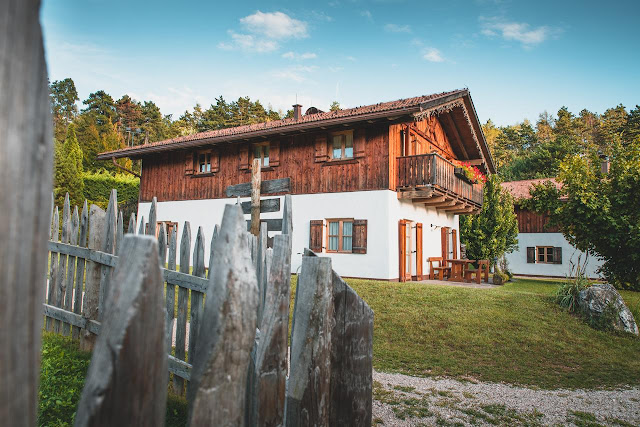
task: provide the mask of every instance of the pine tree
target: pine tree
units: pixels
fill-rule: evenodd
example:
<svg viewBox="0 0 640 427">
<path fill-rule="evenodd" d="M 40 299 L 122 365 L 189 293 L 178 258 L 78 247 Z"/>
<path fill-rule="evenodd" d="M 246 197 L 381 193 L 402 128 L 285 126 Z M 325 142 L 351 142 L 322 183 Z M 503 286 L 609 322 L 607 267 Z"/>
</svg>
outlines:
<svg viewBox="0 0 640 427">
<path fill-rule="evenodd" d="M 72 205 L 76 205 L 81 206 L 84 199 L 83 164 L 83 154 L 77 139 L 75 130 L 75 126 L 72 122 L 68 127 L 65 141 L 62 143 L 57 142 L 54 148 L 54 191 L 57 205 L 62 205 L 66 193 L 69 193 Z"/>
</svg>

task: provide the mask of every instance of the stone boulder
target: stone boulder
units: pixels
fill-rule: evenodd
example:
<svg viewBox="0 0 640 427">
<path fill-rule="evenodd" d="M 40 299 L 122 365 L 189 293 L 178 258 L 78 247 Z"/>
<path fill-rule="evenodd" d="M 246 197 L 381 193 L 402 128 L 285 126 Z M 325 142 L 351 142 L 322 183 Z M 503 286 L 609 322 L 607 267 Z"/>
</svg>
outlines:
<svg viewBox="0 0 640 427">
<path fill-rule="evenodd" d="M 602 317 L 605 316 L 611 316 L 611 327 L 616 330 L 628 332 L 637 336 L 639 333 L 638 327 L 631 312 L 625 304 L 621 296 L 615 288 L 609 284 L 596 284 L 580 292 L 578 296 L 578 304 L 582 312 L 591 320 L 603 320 L 609 322 Z"/>
</svg>

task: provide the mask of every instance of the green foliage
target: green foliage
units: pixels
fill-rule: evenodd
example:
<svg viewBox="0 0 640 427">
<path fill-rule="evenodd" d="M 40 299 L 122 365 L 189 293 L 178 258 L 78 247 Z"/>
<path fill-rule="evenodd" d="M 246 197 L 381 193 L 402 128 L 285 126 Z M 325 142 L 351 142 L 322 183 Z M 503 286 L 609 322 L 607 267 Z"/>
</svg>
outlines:
<svg viewBox="0 0 640 427">
<path fill-rule="evenodd" d="M 578 294 L 583 290 L 590 286 L 588 279 L 581 277 L 577 277 L 563 283 L 558 289 L 555 296 L 555 300 L 560 306 L 569 310 L 569 312 L 576 313 L 579 311 L 578 302 Z"/>
<path fill-rule="evenodd" d="M 38 413 L 38 426 L 69 426 L 73 425 L 77 403 L 80 397 L 91 356 L 88 352 L 80 351 L 75 343 L 69 339 L 53 333 L 43 332 L 41 369 L 40 378 Z"/>
<path fill-rule="evenodd" d="M 67 78 L 60 81 L 55 81 L 49 84 L 51 108 L 51 111 L 54 123 L 54 137 L 58 140 L 62 140 L 65 136 L 68 124 L 71 123 L 77 114 L 77 107 L 75 103 L 79 100 L 77 91 L 73 79 Z"/>
<path fill-rule="evenodd" d="M 117 174 L 113 175 L 104 170 L 96 173 L 86 173 L 83 175 L 84 185 L 84 196 L 89 202 L 97 205 L 104 209 L 107 207 L 110 195 L 111 189 L 116 189 L 118 197 L 118 208 L 123 210 L 123 215 L 126 221 L 132 212 L 137 210 L 137 206 L 140 180 L 135 176 L 127 174 Z"/>
<path fill-rule="evenodd" d="M 595 148 L 587 156 L 573 155 L 560 164 L 558 179 L 562 184 L 562 190 L 555 190 L 548 185 L 535 187 L 532 191 L 532 199 L 526 206 L 540 212 L 548 212 L 553 224 L 559 225 L 564 235 L 571 244 L 584 252 L 596 255 L 604 261 L 601 272 L 610 283 L 618 288 L 640 290 L 640 208 L 640 139 L 630 143 L 613 142 L 610 146 L 610 172 L 604 175 L 601 169 L 601 161 Z"/>
<path fill-rule="evenodd" d="M 517 245 L 517 237 L 518 233 L 517 220 L 514 210 L 512 196 L 500 186 L 500 178 L 496 175 L 491 175 L 484 186 L 484 199 L 482 209 L 479 214 L 460 216 L 460 224 L 461 242 L 466 245 L 468 259 L 487 259 L 492 263 L 506 253 L 513 251 Z"/>
<path fill-rule="evenodd" d="M 333 101 L 330 106 L 329 110 L 332 111 L 338 111 L 341 109 L 340 104 L 338 101 Z"/>
<path fill-rule="evenodd" d="M 84 184 L 82 179 L 83 169 L 83 154 L 78 142 L 75 131 L 75 127 L 73 123 L 68 126 L 66 139 L 63 144 L 56 143 L 54 147 L 54 192 L 57 205 L 62 205 L 66 192 L 69 192 L 71 204 L 82 206 Z"/>
</svg>

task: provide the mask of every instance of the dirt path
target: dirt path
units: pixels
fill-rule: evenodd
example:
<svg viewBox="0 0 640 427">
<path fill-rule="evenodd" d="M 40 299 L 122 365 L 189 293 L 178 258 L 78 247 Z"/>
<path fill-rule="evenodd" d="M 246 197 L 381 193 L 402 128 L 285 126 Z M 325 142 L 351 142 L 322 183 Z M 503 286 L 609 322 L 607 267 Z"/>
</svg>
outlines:
<svg viewBox="0 0 640 427">
<path fill-rule="evenodd" d="M 600 425 L 619 426 L 640 426 L 640 387 L 624 389 L 588 391 L 580 390 L 538 390 L 495 383 L 412 377 L 403 375 L 374 372 L 374 394 L 373 413 L 374 425 L 395 426 L 417 426 L 424 425 L 455 426 L 478 425 L 521 425 L 534 426 L 563 425 L 596 426 Z"/>
</svg>

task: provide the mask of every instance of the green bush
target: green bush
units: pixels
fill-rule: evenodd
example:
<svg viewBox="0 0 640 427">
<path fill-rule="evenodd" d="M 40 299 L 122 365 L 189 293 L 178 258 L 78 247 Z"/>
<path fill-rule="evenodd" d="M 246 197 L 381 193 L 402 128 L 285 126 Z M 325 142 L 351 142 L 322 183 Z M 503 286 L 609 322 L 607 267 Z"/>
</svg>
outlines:
<svg viewBox="0 0 640 427">
<path fill-rule="evenodd" d="M 568 280 L 558 288 L 555 298 L 556 302 L 562 307 L 567 308 L 572 313 L 577 313 L 579 309 L 578 306 L 578 294 L 583 290 L 587 288 L 591 285 L 588 279 L 583 276 L 578 276 L 573 279 Z"/>
<path fill-rule="evenodd" d="M 95 204 L 103 209 L 107 207 L 110 195 L 112 189 L 116 189 L 118 198 L 118 208 L 123 211 L 124 220 L 126 224 L 131 212 L 135 212 L 137 208 L 140 181 L 137 177 L 126 174 L 119 174 L 113 175 L 103 170 L 99 172 L 83 174 L 84 188 L 84 196 L 90 205 Z"/>
</svg>

